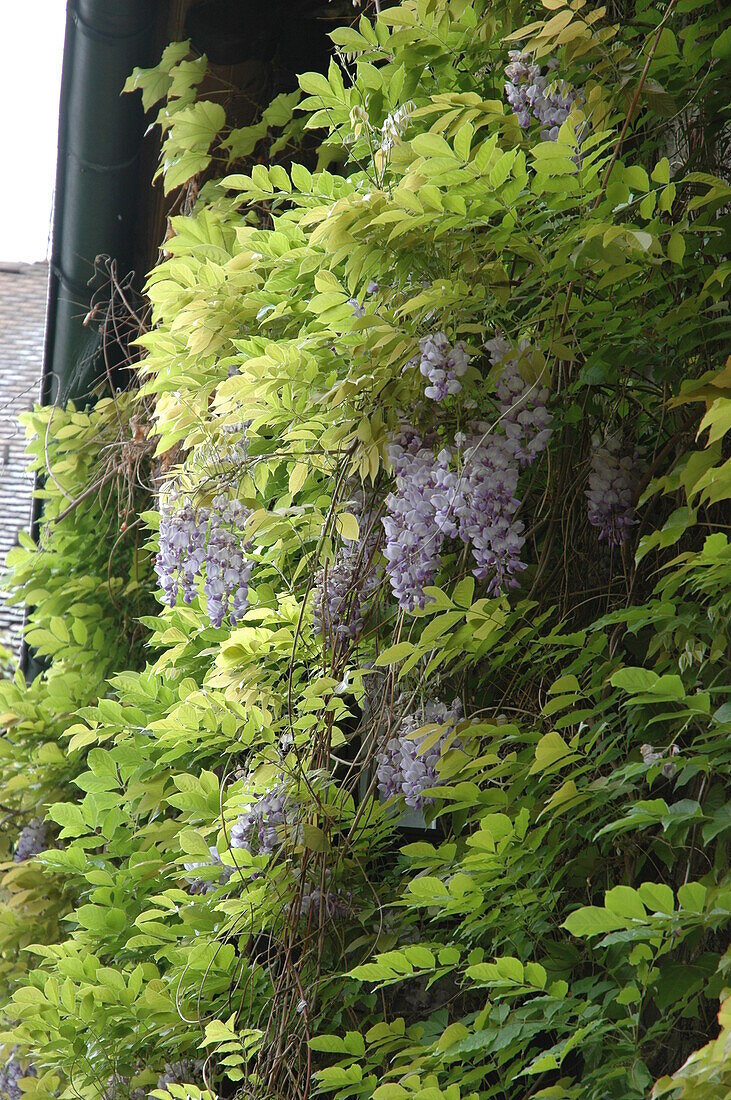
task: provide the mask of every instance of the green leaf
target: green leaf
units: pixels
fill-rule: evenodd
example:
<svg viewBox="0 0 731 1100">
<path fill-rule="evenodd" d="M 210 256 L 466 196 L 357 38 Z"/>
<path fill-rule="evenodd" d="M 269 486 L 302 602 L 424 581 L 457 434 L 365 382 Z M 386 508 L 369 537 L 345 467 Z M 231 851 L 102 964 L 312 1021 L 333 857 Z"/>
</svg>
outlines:
<svg viewBox="0 0 731 1100">
<path fill-rule="evenodd" d="M 706 887 L 700 883 L 694 882 L 683 884 L 678 890 L 677 893 L 678 900 L 682 909 L 698 913 L 702 912 L 705 906 L 707 893 Z"/>
<path fill-rule="evenodd" d="M 713 57 L 723 61 L 728 61 L 731 57 L 731 28 L 726 28 L 714 41 L 711 48 L 711 53 Z"/>
<path fill-rule="evenodd" d="M 410 143 L 413 150 L 419 157 L 430 158 L 436 157 L 441 158 L 445 157 L 455 159 L 453 150 L 445 139 L 438 134 L 430 133 L 427 133 L 418 135 L 412 139 Z"/>
<path fill-rule="evenodd" d="M 667 248 L 667 254 L 669 259 L 675 264 L 682 265 L 686 249 L 684 237 L 681 233 L 677 232 L 671 235 L 668 241 Z"/>
<path fill-rule="evenodd" d="M 401 661 L 412 653 L 414 648 L 411 642 L 401 642 L 388 647 L 379 654 L 375 662 L 376 666 L 381 667 L 395 664 Z"/>
<path fill-rule="evenodd" d="M 629 693 L 636 693 L 649 690 L 659 681 L 659 676 L 653 671 L 638 667 L 626 667 L 615 672 L 610 679 L 612 686 L 620 688 Z"/>
<path fill-rule="evenodd" d="M 628 886 L 619 885 L 605 892 L 605 908 L 621 917 L 643 920 L 646 918 L 646 910 L 639 893 Z"/>
<path fill-rule="evenodd" d="M 638 892 L 643 902 L 651 911 L 670 915 L 674 910 L 674 898 L 673 891 L 666 884 L 645 882 L 638 887 Z"/>
<path fill-rule="evenodd" d="M 651 177 L 654 182 L 661 184 L 668 184 L 670 179 L 669 162 L 667 157 L 663 157 L 660 161 L 657 162 L 652 172 Z"/>
<path fill-rule="evenodd" d="M 579 937 L 590 937 L 628 928 L 627 919 L 605 908 L 594 906 L 588 906 L 579 909 L 570 914 L 562 924 L 572 935 Z"/>
<path fill-rule="evenodd" d="M 358 541 L 359 537 L 359 527 L 357 519 L 353 514 L 346 512 L 338 514 L 336 518 L 336 527 L 341 537 L 348 541 Z"/>
<path fill-rule="evenodd" d="M 534 774 L 552 770 L 576 758 L 576 754 L 566 743 L 561 735 L 555 730 L 541 737 L 536 747 L 535 754 L 535 760 L 528 774 Z"/>
</svg>

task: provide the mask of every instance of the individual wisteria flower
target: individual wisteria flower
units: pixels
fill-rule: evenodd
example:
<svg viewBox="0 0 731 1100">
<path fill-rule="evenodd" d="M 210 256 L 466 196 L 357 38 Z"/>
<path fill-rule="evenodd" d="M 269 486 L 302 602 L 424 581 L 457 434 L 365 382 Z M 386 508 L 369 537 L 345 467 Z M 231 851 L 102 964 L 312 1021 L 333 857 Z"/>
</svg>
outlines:
<svg viewBox="0 0 731 1100">
<path fill-rule="evenodd" d="M 18 836 L 13 859 L 17 862 L 23 862 L 34 857 L 48 848 L 47 833 L 47 826 L 42 819 L 36 818 L 23 828 Z"/>
<path fill-rule="evenodd" d="M 588 503 L 588 517 L 590 524 L 599 530 L 599 539 L 606 539 L 610 546 L 618 546 L 627 540 L 635 520 L 633 503 L 635 479 L 638 454 L 626 448 L 621 433 L 617 431 L 603 440 L 598 436 L 593 436 L 589 480 L 589 488 L 586 492 Z"/>
<path fill-rule="evenodd" d="M 205 861 L 185 862 L 184 866 L 186 871 L 193 871 L 204 868 L 220 867 L 220 871 L 217 881 L 212 878 L 198 876 L 189 880 L 188 891 L 193 894 L 207 895 L 228 882 L 234 871 L 232 867 L 223 865 L 216 846 L 211 846 L 209 850 L 211 859 L 207 862 Z"/>
<path fill-rule="evenodd" d="M 383 124 L 381 132 L 381 151 L 385 160 L 389 159 L 394 146 L 400 143 L 402 137 L 408 127 L 412 115 L 416 108 L 415 102 L 409 100 L 402 104 L 392 113 L 387 116 Z"/>
<path fill-rule="evenodd" d="M 231 847 L 244 849 L 254 854 L 272 854 L 281 843 L 280 829 L 292 819 L 291 810 L 288 806 L 287 790 L 284 784 L 280 783 L 263 795 L 242 814 L 231 829 L 230 838 Z"/>
<path fill-rule="evenodd" d="M 395 736 L 389 740 L 384 751 L 377 756 L 377 776 L 379 797 L 384 801 L 396 795 L 403 795 L 407 805 L 415 809 L 421 809 L 434 801 L 423 792 L 438 786 L 441 781 L 437 768 L 445 742 L 451 737 L 450 747 L 459 747 L 459 741 L 452 737 L 455 726 L 463 718 L 460 700 L 456 698 L 450 706 L 437 701 L 428 703 L 419 711 L 405 716 L 400 722 Z M 447 727 L 437 740 L 425 752 L 420 752 L 420 747 L 426 736 L 434 731 L 426 730 L 421 736 L 412 736 L 418 729 L 434 725 Z"/>
<path fill-rule="evenodd" d="M 435 457 L 431 449 L 422 445 L 421 437 L 413 429 L 405 429 L 389 447 L 389 456 L 396 478 L 396 490 L 385 499 L 387 513 L 382 519 L 385 535 L 384 555 L 386 559 L 386 569 L 393 592 L 400 606 L 410 611 L 416 607 L 423 608 L 426 602 L 424 587 L 433 583 L 439 568 L 441 551 L 444 535 L 437 524 L 435 494 L 437 483 L 435 468 Z"/>
<path fill-rule="evenodd" d="M 551 80 L 541 70 L 540 66 L 529 59 L 527 55 L 517 50 L 509 51 L 510 62 L 505 69 L 507 80 L 505 86 L 506 96 L 522 128 L 527 129 L 533 116 L 541 125 L 541 138 L 545 141 L 556 141 L 561 125 L 565 122 L 578 98 L 576 91 L 563 80 Z"/>
<path fill-rule="evenodd" d="M 664 777 L 669 779 L 674 777 L 677 771 L 677 766 L 672 760 L 668 760 L 667 757 L 677 756 L 680 752 L 679 747 L 675 744 L 671 745 L 667 750 L 657 750 L 650 744 L 643 744 L 640 749 L 644 764 L 649 767 L 663 760 L 667 761 L 662 766 L 661 770 Z"/>
<path fill-rule="evenodd" d="M 355 317 L 359 319 L 365 316 L 366 312 L 366 308 L 365 303 L 361 303 L 355 296 L 348 299 L 348 303 L 352 308 Z M 370 297 L 378 292 L 379 288 L 379 284 L 373 280 L 369 280 L 366 289 L 366 296 Z"/>
<path fill-rule="evenodd" d="M 341 640 L 354 641 L 362 632 L 369 600 L 378 587 L 379 579 L 375 561 L 378 539 L 371 515 L 367 513 L 359 518 L 361 536 L 360 540 L 346 542 L 339 548 L 336 556 L 326 569 L 321 569 L 316 574 L 313 587 L 313 625 L 315 633 L 335 641 Z"/>
<path fill-rule="evenodd" d="M 4 1063 L 0 1064 L 0 1096 L 12 1100 L 22 1100 L 23 1094 L 20 1085 L 20 1079 L 38 1076 L 33 1064 L 23 1068 L 20 1061 L 16 1058 L 15 1054 L 11 1053 Z"/>
<path fill-rule="evenodd" d="M 212 625 L 219 627 L 227 615 L 232 625 L 240 621 L 247 609 L 249 584 L 253 563 L 246 555 L 243 530 L 250 512 L 236 499 L 231 500 L 223 494 L 216 495 L 209 507 L 195 507 L 191 501 L 174 489 L 160 504 L 159 551 L 156 558 L 155 568 L 165 601 L 170 606 L 174 606 L 179 590 L 187 604 L 195 598 L 197 580 L 205 571 L 204 590 L 207 602 L 207 612 Z"/>
<path fill-rule="evenodd" d="M 453 346 L 444 332 L 440 331 L 419 340 L 420 351 L 419 367 L 422 375 L 428 380 L 429 384 L 425 389 L 425 395 L 436 402 L 441 402 L 449 395 L 457 395 L 463 387 L 459 380 L 464 374 L 469 363 L 469 357 L 462 341 L 457 341 Z"/>
<path fill-rule="evenodd" d="M 200 1059 L 183 1059 L 172 1063 L 166 1063 L 162 1074 L 159 1075 L 156 1088 L 160 1090 L 166 1090 L 172 1084 L 188 1084 L 200 1079 L 203 1071 L 204 1062 Z"/>
</svg>

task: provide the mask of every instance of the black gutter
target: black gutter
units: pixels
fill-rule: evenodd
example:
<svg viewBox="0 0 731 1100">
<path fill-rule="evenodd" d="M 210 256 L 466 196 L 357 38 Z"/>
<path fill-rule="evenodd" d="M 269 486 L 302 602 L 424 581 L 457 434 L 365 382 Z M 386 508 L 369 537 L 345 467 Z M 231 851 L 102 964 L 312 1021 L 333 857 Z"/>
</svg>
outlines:
<svg viewBox="0 0 731 1100">
<path fill-rule="evenodd" d="M 88 285 L 98 254 L 115 258 L 120 276 L 133 268 L 140 181 L 140 156 L 145 124 L 139 96 L 120 96 L 124 81 L 136 65 L 149 65 L 154 59 L 160 0 L 68 0 L 61 93 L 57 169 L 41 403 L 46 404 L 85 396 L 94 378 L 95 333 L 82 325 L 92 296 Z"/>
<path fill-rule="evenodd" d="M 92 326 L 83 326 L 93 292 L 88 283 L 94 273 L 96 256 L 114 257 L 121 277 L 133 269 L 138 235 L 141 160 L 145 121 L 139 96 L 119 94 L 133 67 L 154 64 L 161 16 L 167 14 L 167 0 L 68 0 L 59 113 L 58 150 L 45 337 L 40 400 L 42 405 L 85 399 L 96 377 L 98 337 Z M 27 676 L 35 676 L 40 669 L 23 641 L 19 663 Z M 37 541 L 41 506 L 35 497 L 32 504 L 31 534 Z"/>
</svg>

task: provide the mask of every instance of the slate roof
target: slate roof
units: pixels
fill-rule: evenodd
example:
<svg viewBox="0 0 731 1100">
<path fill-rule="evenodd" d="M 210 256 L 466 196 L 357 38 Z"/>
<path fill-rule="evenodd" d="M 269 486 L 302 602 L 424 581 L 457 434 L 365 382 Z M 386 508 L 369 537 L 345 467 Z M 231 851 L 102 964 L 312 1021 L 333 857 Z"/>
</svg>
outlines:
<svg viewBox="0 0 731 1100">
<path fill-rule="evenodd" d="M 6 554 L 16 544 L 18 531 L 29 528 L 33 478 L 26 471 L 25 429 L 18 422 L 19 413 L 30 408 L 39 397 L 42 370 L 48 276 L 47 262 L 29 264 L 0 262 L 0 567 L 4 568 Z M 0 641 L 10 644 L 17 656 L 24 609 L 5 604 L 0 594 Z"/>
</svg>

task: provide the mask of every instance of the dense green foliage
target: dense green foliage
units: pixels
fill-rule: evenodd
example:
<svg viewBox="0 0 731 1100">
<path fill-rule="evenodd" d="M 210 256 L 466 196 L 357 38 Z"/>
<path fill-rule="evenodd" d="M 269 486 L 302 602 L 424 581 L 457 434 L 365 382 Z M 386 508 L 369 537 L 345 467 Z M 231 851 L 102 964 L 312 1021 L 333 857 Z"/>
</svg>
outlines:
<svg viewBox="0 0 731 1100">
<path fill-rule="evenodd" d="M 692 0 L 618 14 L 558 0 L 523 11 L 498 0 L 411 0 L 332 34 L 337 53 L 327 77 L 313 73 L 251 128 L 227 129 L 224 108 L 194 94 L 206 68 L 180 45 L 131 80 L 164 127 L 163 171 L 169 191 L 199 176 L 147 282 L 154 315 L 136 388 L 83 410 L 36 410 L 26 421 L 45 506 L 40 539 L 11 553 L 9 587 L 30 607 L 28 639 L 49 665 L 31 684 L 18 675 L 1 684 L 3 849 L 0 913 L 4 1050 L 36 1073 L 22 1083 L 28 1097 L 135 1097 L 156 1089 L 166 1066 L 190 1060 L 161 1083 L 176 1097 L 492 1098 L 725 1097 L 731 1087 L 728 982 L 731 553 L 724 523 L 731 494 L 731 375 L 723 363 L 724 284 L 723 67 L 730 45 L 715 4 Z M 497 333 L 530 343 L 525 382 L 549 387 L 553 433 L 546 452 L 519 476 L 526 568 L 510 595 L 489 593 L 461 542 L 447 540 L 424 609 L 399 609 L 382 566 L 381 517 L 394 482 L 387 447 L 404 419 L 447 446 L 470 420 L 495 422 L 495 374 L 483 345 Z M 253 561 L 249 609 L 237 625 L 211 626 L 201 587 L 190 604 L 162 607 L 153 569 L 162 494 L 171 480 L 201 508 L 222 493 L 248 507 L 247 553 Z M 444 743 L 436 784 L 416 832 L 402 797 L 379 800 L 374 768 L 404 708 L 459 698 L 464 716 Z M 585 512 L 592 435 L 619 431 L 635 450 L 637 521 L 623 546 L 607 550 Z M 515 43 L 582 93 L 554 142 L 520 126 L 504 97 L 504 70 Z M 313 591 L 351 543 L 368 544 L 378 571 L 361 632 L 348 641 L 313 626 Z M 471 358 L 459 392 L 437 404 L 410 363 L 423 337 L 439 330 L 464 341 Z M 287 809 L 272 855 L 231 846 L 231 830 L 248 805 L 275 787 L 286 791 Z M 20 828 L 39 815 L 48 817 L 49 849 L 24 863 L 11 859 Z M 290 151 L 313 143 L 302 122 L 322 143 L 308 169 Z M 406 123 L 388 142 L 383 122 L 406 104 Z M 445 732 L 422 727 L 421 754 Z M 250 153 L 269 164 L 233 172 Z M 190 863 L 211 888 L 192 891 Z M 214 844 L 229 875 L 210 861 Z"/>
</svg>

